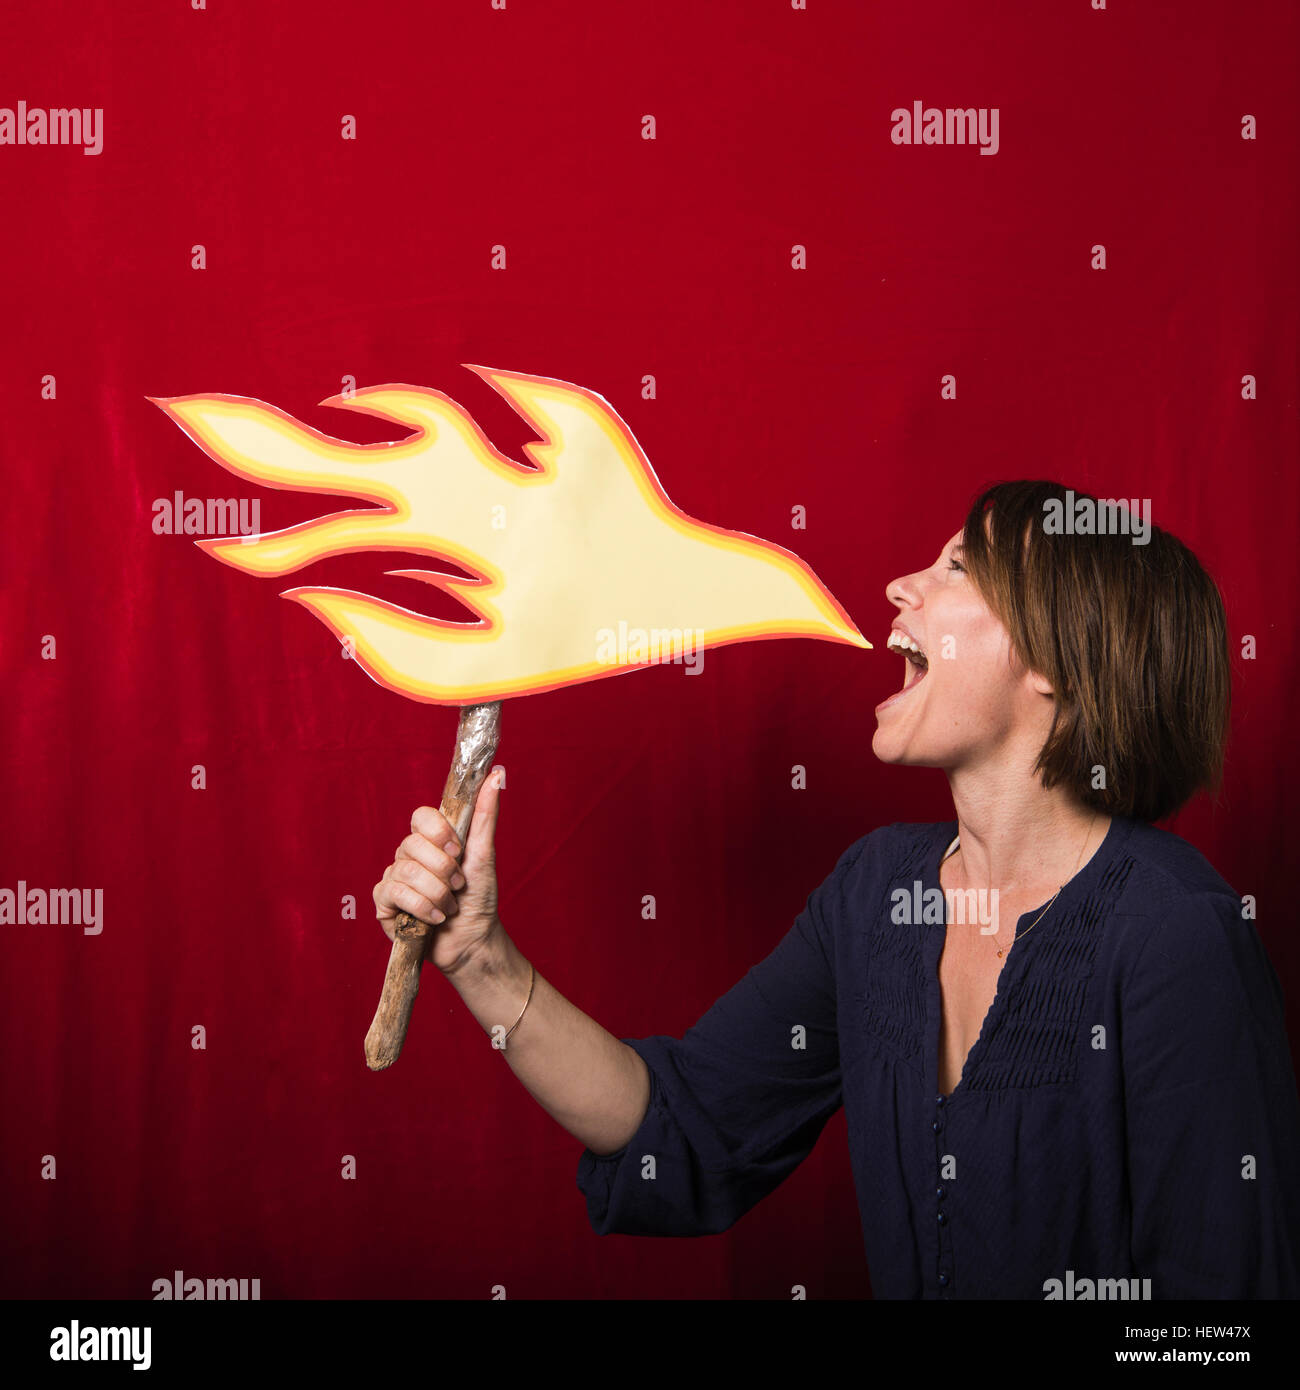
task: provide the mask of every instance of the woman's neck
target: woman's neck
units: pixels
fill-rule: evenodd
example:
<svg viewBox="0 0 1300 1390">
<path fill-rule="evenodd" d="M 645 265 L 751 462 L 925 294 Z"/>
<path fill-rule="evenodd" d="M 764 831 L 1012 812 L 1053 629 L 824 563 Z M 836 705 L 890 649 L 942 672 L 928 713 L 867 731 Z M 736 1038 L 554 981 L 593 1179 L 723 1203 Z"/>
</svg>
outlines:
<svg viewBox="0 0 1300 1390">
<path fill-rule="evenodd" d="M 950 773 L 949 777 L 958 825 L 963 876 L 970 885 L 992 885 L 1008 891 L 1048 884 L 1056 888 L 1075 876 L 1098 849 L 1110 825 L 1110 815 L 1092 809 L 1061 788 L 1044 789 L 1036 775 L 1030 779 L 1012 779 L 1005 776 Z"/>
</svg>

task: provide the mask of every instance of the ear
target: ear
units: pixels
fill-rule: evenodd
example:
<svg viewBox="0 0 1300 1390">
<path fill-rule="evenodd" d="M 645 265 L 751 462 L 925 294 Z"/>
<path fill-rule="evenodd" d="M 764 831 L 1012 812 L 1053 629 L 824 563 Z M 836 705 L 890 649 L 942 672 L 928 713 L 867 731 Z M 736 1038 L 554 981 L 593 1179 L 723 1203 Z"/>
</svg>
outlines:
<svg viewBox="0 0 1300 1390">
<path fill-rule="evenodd" d="M 1028 671 L 1025 676 L 1031 690 L 1038 694 L 1050 697 L 1054 695 L 1053 685 L 1046 678 L 1033 671 Z"/>
</svg>

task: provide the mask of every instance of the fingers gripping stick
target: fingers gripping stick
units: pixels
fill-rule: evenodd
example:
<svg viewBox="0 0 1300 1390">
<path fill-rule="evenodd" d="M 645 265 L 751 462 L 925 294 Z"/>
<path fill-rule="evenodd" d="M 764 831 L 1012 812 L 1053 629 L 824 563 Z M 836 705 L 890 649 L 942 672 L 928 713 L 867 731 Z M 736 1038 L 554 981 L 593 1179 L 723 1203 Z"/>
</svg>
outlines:
<svg viewBox="0 0 1300 1390">
<path fill-rule="evenodd" d="M 390 1067 L 400 1055 L 418 989 L 422 965 L 433 926 L 402 912 L 394 921 L 395 934 L 380 1001 L 365 1041 L 367 1067 L 376 1071 Z M 462 707 L 454 757 L 448 774 L 440 809 L 464 846 L 480 788 L 492 764 L 499 740 L 501 707 L 498 701 Z"/>
</svg>

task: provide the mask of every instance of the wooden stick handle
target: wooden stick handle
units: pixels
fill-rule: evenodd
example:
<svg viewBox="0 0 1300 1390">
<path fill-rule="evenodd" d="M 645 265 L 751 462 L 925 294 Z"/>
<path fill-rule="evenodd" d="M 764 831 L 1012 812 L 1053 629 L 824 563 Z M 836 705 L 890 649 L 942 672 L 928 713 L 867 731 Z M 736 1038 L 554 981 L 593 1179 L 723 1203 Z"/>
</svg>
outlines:
<svg viewBox="0 0 1300 1390">
<path fill-rule="evenodd" d="M 403 912 L 395 919 L 395 935 L 379 1004 L 364 1043 L 367 1066 L 375 1072 L 390 1067 L 400 1055 L 418 989 L 421 969 L 434 927 Z M 501 702 L 462 706 L 455 751 L 442 797 L 441 812 L 454 829 L 460 844 L 465 845 L 480 787 L 490 768 L 499 742 Z"/>
</svg>

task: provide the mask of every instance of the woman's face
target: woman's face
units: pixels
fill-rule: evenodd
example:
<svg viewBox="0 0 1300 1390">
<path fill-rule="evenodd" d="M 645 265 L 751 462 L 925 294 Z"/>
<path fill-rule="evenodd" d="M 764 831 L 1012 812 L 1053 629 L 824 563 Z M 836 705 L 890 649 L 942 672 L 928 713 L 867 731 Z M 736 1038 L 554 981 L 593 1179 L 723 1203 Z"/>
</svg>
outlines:
<svg viewBox="0 0 1300 1390">
<path fill-rule="evenodd" d="M 1031 766 L 1048 733 L 1053 710 L 1050 687 L 1016 661 L 1008 635 L 961 566 L 961 532 L 949 539 L 936 561 L 928 568 L 894 580 L 886 588 L 886 597 L 899 609 L 890 640 L 901 631 L 919 646 L 927 662 L 923 668 L 899 653 L 905 669 L 905 684 L 876 708 L 878 726 L 872 741 L 873 752 L 884 762 L 938 767 L 952 771 L 997 761 L 1032 747 Z"/>
</svg>

